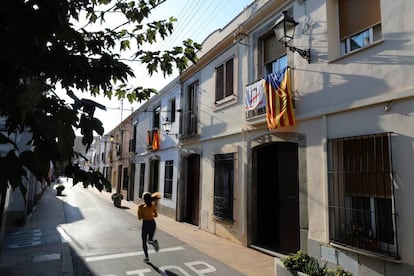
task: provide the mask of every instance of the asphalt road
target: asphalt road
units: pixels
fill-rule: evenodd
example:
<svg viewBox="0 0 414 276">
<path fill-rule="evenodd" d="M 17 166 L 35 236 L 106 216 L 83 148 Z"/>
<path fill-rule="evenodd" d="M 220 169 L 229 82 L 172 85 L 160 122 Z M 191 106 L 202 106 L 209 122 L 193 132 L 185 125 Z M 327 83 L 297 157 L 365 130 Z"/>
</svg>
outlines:
<svg viewBox="0 0 414 276">
<path fill-rule="evenodd" d="M 140 236 L 141 230 L 141 222 L 134 216 L 122 208 L 115 208 L 112 204 L 79 185 L 65 189 L 65 196 L 60 198 L 65 202 L 64 207 L 66 224 L 60 226 L 59 230 L 65 242 L 69 242 L 71 246 L 75 275 L 181 275 L 185 276 L 192 275 L 244 275 L 225 264 L 193 248 L 163 231 L 157 230 L 155 236 L 160 245 L 160 250 L 156 253 L 149 244 L 150 264 L 142 263 L 144 258 Z"/>
</svg>

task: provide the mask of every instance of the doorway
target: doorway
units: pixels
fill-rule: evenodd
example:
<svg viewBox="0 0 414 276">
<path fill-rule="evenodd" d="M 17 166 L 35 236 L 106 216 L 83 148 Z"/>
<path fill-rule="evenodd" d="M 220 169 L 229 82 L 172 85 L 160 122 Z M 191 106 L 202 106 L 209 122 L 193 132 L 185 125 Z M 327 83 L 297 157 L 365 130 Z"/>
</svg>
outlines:
<svg viewBox="0 0 414 276">
<path fill-rule="evenodd" d="M 159 160 L 157 159 L 155 159 L 150 161 L 150 179 L 149 183 L 148 192 L 152 193 L 160 191 L 159 190 Z"/>
<path fill-rule="evenodd" d="M 191 224 L 198 226 L 199 224 L 199 195 L 200 163 L 200 155 L 196 154 L 191 154 L 187 159 L 187 173 L 186 177 L 187 181 L 186 186 L 186 204 L 184 217 L 184 221 Z"/>
<path fill-rule="evenodd" d="M 252 153 L 253 183 L 252 212 L 253 218 L 253 229 L 252 243 L 253 245 L 267 250 L 284 254 L 295 253 L 300 249 L 299 199 L 298 150 L 298 144 L 291 142 L 275 142 L 254 148 Z"/>
</svg>

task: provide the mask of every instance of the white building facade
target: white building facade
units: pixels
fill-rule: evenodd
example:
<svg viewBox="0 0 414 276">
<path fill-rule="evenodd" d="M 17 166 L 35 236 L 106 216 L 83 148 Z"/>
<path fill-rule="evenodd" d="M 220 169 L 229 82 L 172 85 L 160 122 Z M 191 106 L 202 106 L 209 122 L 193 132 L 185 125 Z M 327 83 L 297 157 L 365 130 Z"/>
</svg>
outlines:
<svg viewBox="0 0 414 276">
<path fill-rule="evenodd" d="M 132 123 L 133 131 L 136 143 L 134 161 L 135 166 L 134 191 L 134 200 L 141 199 L 144 192 L 160 192 L 162 197 L 158 204 L 158 208 L 161 213 L 175 219 L 176 214 L 177 196 L 178 168 L 179 164 L 178 153 L 178 132 L 179 128 L 178 115 L 180 103 L 180 86 L 177 78 L 170 83 L 135 111 L 132 116 Z M 170 126 L 169 132 L 164 131 L 165 124 Z"/>
<path fill-rule="evenodd" d="M 277 256 L 295 252 L 302 249 L 332 265 L 340 265 L 356 275 L 409 275 L 414 273 L 414 240 L 410 232 L 414 222 L 409 215 L 414 187 L 410 181 L 413 177 L 409 164 L 413 164 L 413 100 L 412 57 L 414 53 L 412 14 L 414 2 L 403 0 L 390 2 L 377 0 L 363 1 L 336 0 L 292 1 L 270 0 L 254 2 L 224 28 L 210 35 L 203 44 L 199 62 L 180 75 L 182 95 L 180 119 L 180 167 L 178 191 L 177 219 L 197 225 L 202 229 L 237 242 Z M 291 87 L 296 121 L 294 125 L 269 129 L 266 120 L 266 108 L 246 110 L 246 87 L 287 67 L 291 69 Z M 291 51 L 275 39 L 272 28 L 284 10 L 298 22 L 295 37 L 288 45 L 302 49 L 310 49 L 311 58 L 310 63 L 296 52 Z"/>
</svg>

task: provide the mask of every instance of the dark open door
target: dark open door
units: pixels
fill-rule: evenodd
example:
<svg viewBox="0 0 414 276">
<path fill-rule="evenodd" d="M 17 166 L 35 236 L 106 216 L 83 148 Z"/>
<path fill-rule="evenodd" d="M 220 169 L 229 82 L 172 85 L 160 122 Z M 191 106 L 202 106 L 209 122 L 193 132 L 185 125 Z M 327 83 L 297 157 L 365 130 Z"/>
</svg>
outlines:
<svg viewBox="0 0 414 276">
<path fill-rule="evenodd" d="M 252 174 L 256 177 L 255 195 L 253 199 L 254 216 L 253 245 L 267 249 L 275 252 L 286 253 L 296 253 L 300 248 L 299 215 L 299 192 L 298 169 L 298 147 L 297 143 L 282 142 L 270 144 L 256 148 L 253 153 L 253 168 L 258 171 Z"/>
<path fill-rule="evenodd" d="M 199 225 L 199 190 L 200 168 L 200 157 L 197 153 L 192 155 L 187 158 L 187 183 L 186 204 L 185 221 L 194 225 Z"/>
<path fill-rule="evenodd" d="M 152 193 L 160 191 L 159 190 L 159 160 L 157 159 L 150 161 L 150 180 L 149 185 L 148 192 Z"/>
</svg>

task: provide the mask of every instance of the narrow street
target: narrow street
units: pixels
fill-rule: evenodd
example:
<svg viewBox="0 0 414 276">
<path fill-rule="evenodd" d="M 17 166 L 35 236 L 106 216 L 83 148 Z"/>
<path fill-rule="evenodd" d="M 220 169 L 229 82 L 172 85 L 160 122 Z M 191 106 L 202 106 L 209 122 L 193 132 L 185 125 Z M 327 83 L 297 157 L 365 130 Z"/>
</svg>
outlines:
<svg viewBox="0 0 414 276">
<path fill-rule="evenodd" d="M 72 186 L 66 184 L 65 194 L 61 198 L 64 202 L 64 212 L 67 223 L 61 226 L 60 231 L 65 242 L 68 242 L 71 246 L 72 257 L 74 261 L 74 275 L 81 275 L 196 275 L 244 275 L 225 264 L 201 252 L 185 243 L 158 229 L 156 235 L 161 247 L 158 253 L 149 245 L 150 264 L 143 263 L 143 254 L 140 233 L 141 222 L 133 215 L 127 211 L 128 207 L 115 208 L 111 203 L 98 196 L 89 188 L 84 188 L 80 185 Z"/>
</svg>

